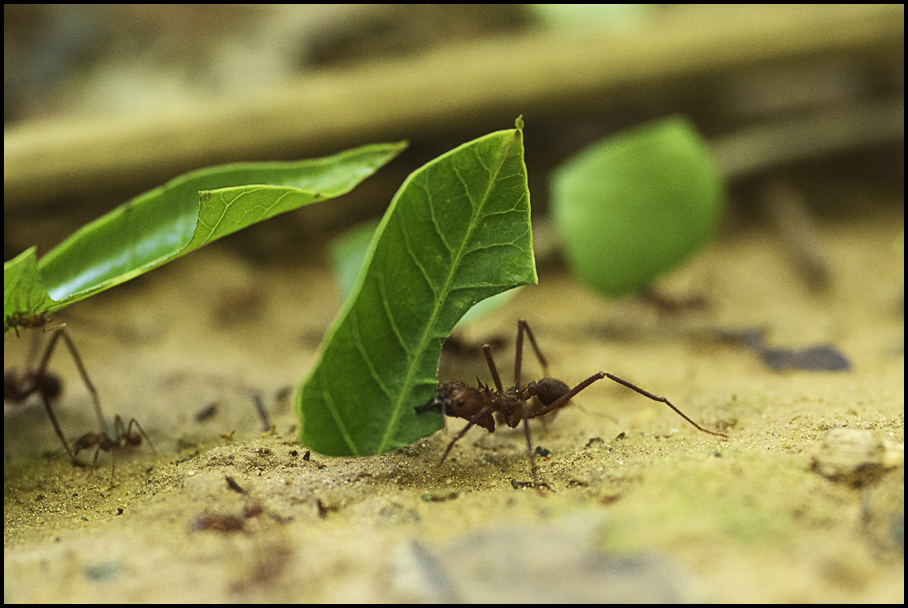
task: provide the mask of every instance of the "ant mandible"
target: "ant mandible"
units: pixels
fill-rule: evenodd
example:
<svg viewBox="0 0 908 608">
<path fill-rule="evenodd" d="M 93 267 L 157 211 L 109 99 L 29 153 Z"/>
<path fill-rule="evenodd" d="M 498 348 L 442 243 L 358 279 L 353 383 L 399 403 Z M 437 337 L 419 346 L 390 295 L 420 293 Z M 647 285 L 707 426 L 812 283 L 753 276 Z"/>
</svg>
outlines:
<svg viewBox="0 0 908 608">
<path fill-rule="evenodd" d="M 572 398 L 598 380 L 608 378 L 652 400 L 665 404 L 700 431 L 727 439 L 727 435 L 704 429 L 683 413 L 665 398 L 649 392 L 610 373 L 598 372 L 572 388 L 561 380 L 546 377 L 538 381 L 532 381 L 523 387 L 521 383 L 521 371 L 524 333 L 528 336 L 532 347 L 546 374 L 548 365 L 527 322 L 521 319 L 518 323 L 515 362 L 515 379 L 513 385 L 505 391 L 491 353 L 491 346 L 487 344 L 482 347 L 495 385 L 494 390 L 478 380 L 478 386 L 473 388 L 460 381 L 439 384 L 436 397 L 425 404 L 415 408 L 417 413 L 437 411 L 444 415 L 468 420 L 468 424 L 456 434 L 447 447 L 438 465 L 443 463 L 457 441 L 461 439 L 472 426 L 477 425 L 491 432 L 495 431 L 495 422 L 514 428 L 523 420 L 528 454 L 530 461 L 534 485 L 538 489 L 539 485 L 528 420 L 554 412 L 568 404 Z"/>
<path fill-rule="evenodd" d="M 158 455 L 151 440 L 136 419 L 131 419 L 127 426 L 120 416 L 116 414 L 114 424 L 114 435 L 110 436 L 105 430 L 100 433 L 87 433 L 75 441 L 73 445 L 73 454 L 77 456 L 80 451 L 95 447 L 96 449 L 92 464 L 96 463 L 100 451 L 111 452 L 112 464 L 111 484 L 113 484 L 115 465 L 114 452 L 131 447 L 137 447 L 141 445 L 143 438 L 147 442 L 153 453 Z M 134 432 L 133 427 L 139 430 Z"/>
<path fill-rule="evenodd" d="M 48 364 L 59 339 L 62 338 L 75 362 L 81 377 L 91 395 L 100 429 L 104 429 L 106 425 L 101 409 L 97 391 L 90 379 L 77 349 L 65 330 L 65 324 L 50 329 L 46 326 L 53 320 L 47 312 L 33 313 L 17 312 L 5 317 L 4 333 L 10 329 L 14 330 L 19 338 L 19 328 L 39 329 L 43 327 L 45 332 L 50 330 L 54 331 L 37 368 L 19 373 L 14 368 L 4 372 L 4 400 L 14 403 L 24 403 L 31 395 L 38 393 L 57 435 L 73 463 L 79 464 L 70 448 L 51 405 L 51 401 L 59 396 L 62 391 L 61 383 L 58 377 L 47 370 Z"/>
</svg>

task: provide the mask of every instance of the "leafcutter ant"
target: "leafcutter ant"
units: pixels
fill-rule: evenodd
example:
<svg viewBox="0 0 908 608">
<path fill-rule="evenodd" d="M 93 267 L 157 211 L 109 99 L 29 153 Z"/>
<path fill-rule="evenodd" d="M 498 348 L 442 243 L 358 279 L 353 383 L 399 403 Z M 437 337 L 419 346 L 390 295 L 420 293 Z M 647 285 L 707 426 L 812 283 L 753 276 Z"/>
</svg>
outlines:
<svg viewBox="0 0 908 608">
<path fill-rule="evenodd" d="M 152 442 L 142 427 L 133 417 L 126 426 L 120 416 L 116 414 L 114 424 L 114 436 L 109 435 L 106 431 L 99 433 L 87 433 L 75 441 L 73 447 L 73 456 L 77 455 L 81 451 L 95 447 L 96 451 L 92 463 L 96 463 L 100 451 L 111 452 L 112 468 L 111 485 L 113 480 L 115 466 L 115 452 L 131 447 L 137 447 L 141 445 L 143 438 L 148 444 L 155 456 L 157 453 Z M 134 432 L 133 427 L 139 430 Z"/>
<path fill-rule="evenodd" d="M 54 331 L 45 349 L 37 367 L 20 372 L 11 369 L 4 373 L 4 400 L 13 403 L 23 403 L 36 392 L 40 397 L 57 435 L 73 463 L 78 464 L 63 433 L 52 407 L 51 402 L 62 393 L 60 378 L 49 372 L 47 368 L 55 347 L 60 339 L 65 343 L 78 369 L 80 376 L 91 395 L 99 426 L 103 430 L 106 424 L 101 409 L 97 390 L 90 379 L 77 349 L 65 330 L 65 324 L 50 328 L 46 327 L 52 319 L 47 312 L 33 313 L 17 312 L 5 317 L 5 332 L 12 328 L 19 337 L 19 328 L 37 329 L 43 327 L 45 332 Z"/>
<path fill-rule="evenodd" d="M 569 404 L 572 398 L 598 380 L 608 378 L 652 400 L 665 404 L 700 431 L 727 439 L 726 435 L 703 428 L 688 417 L 665 398 L 649 392 L 610 373 L 598 372 L 572 388 L 560 380 L 548 377 L 522 385 L 521 372 L 524 333 L 528 336 L 531 345 L 545 373 L 548 365 L 526 320 L 519 320 L 517 329 L 514 384 L 505 391 L 488 344 L 482 347 L 494 384 L 494 389 L 477 380 L 478 386 L 473 388 L 460 381 L 439 384 L 436 397 L 423 405 L 416 407 L 417 414 L 435 410 L 443 415 L 464 419 L 469 422 L 449 443 L 438 465 L 443 463 L 457 441 L 461 439 L 472 426 L 477 425 L 494 433 L 496 422 L 514 428 L 523 420 L 528 454 L 532 471 L 534 485 L 538 490 L 539 485 L 528 420 L 555 412 Z"/>
</svg>

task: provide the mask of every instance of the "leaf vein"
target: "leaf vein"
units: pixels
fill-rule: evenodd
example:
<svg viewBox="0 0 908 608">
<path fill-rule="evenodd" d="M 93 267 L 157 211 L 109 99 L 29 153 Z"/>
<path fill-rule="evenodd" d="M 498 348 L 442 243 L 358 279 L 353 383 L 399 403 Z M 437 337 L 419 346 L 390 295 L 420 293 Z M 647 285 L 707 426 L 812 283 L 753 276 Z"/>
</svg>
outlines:
<svg viewBox="0 0 908 608">
<path fill-rule="evenodd" d="M 413 355 L 403 336 L 400 331 L 390 306 L 386 291 L 384 276 L 380 273 L 376 278 L 381 296 L 381 301 L 387 318 L 397 339 L 407 356 L 408 361 L 412 359 Z"/>
<path fill-rule="evenodd" d="M 355 345 L 357 350 L 360 354 L 363 362 L 367 367 L 371 376 L 381 391 L 387 397 L 389 401 L 394 401 L 394 394 L 387 388 L 376 370 L 367 350 L 363 346 L 359 330 L 355 312 L 353 312 L 354 325 L 351 330 Z"/>
</svg>

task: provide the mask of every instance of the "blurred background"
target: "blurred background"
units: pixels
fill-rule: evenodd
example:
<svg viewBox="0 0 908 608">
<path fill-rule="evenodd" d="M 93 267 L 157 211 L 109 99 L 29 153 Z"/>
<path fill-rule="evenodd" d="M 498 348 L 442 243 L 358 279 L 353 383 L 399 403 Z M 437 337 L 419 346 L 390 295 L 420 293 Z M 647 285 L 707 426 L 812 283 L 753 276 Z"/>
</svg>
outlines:
<svg viewBox="0 0 908 608">
<path fill-rule="evenodd" d="M 79 226 L 141 192 L 190 169 L 228 161 L 293 159 L 319 156 L 369 142 L 411 140 L 407 154 L 339 202 L 298 211 L 283 219 L 244 231 L 228 241 L 249 255 L 266 261 L 323 240 L 356 221 L 380 215 L 406 174 L 435 156 L 490 131 L 512 127 L 516 115 L 525 115 L 527 160 L 535 216 L 546 215 L 546 181 L 553 166 L 595 140 L 629 126 L 669 114 L 684 113 L 715 145 L 734 187 L 729 221 L 755 219 L 748 188 L 768 174 L 796 176 L 811 213 L 832 207 L 852 208 L 848 193 L 874 188 L 901 188 L 903 177 L 904 6 L 900 5 L 797 6 L 631 5 L 608 6 L 494 5 L 37 5 L 4 6 L 4 228 L 5 260 L 36 243 L 39 257 Z M 537 240 L 545 259 L 544 233 Z"/>
</svg>

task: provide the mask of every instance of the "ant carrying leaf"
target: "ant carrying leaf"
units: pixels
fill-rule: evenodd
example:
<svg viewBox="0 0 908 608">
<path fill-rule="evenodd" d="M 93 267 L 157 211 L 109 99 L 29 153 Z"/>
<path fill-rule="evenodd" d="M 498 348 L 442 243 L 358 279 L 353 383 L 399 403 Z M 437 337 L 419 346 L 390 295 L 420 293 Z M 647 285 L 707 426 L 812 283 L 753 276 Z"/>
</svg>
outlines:
<svg viewBox="0 0 908 608">
<path fill-rule="evenodd" d="M 610 373 L 598 372 L 572 388 L 560 380 L 548 377 L 522 385 L 521 378 L 522 355 L 524 334 L 528 336 L 533 349 L 543 368 L 547 372 L 547 361 L 539 349 L 532 331 L 525 320 L 519 320 L 517 330 L 514 385 L 505 390 L 493 359 L 490 345 L 484 345 L 483 349 L 494 383 L 494 389 L 478 381 L 478 387 L 471 387 L 460 381 L 439 384 L 436 397 L 425 404 L 415 408 L 417 413 L 435 411 L 448 416 L 465 419 L 469 422 L 450 442 L 437 466 L 442 464 L 456 443 L 475 425 L 494 433 L 496 422 L 514 428 L 523 420 L 527 447 L 535 488 L 540 488 L 528 420 L 552 413 L 568 405 L 572 398 L 598 380 L 608 378 L 648 398 L 665 404 L 702 432 L 727 439 L 726 435 L 704 429 L 688 417 L 665 398 L 649 392 Z"/>
<path fill-rule="evenodd" d="M 412 173 L 396 193 L 371 241 L 350 295 L 324 339 L 319 359 L 296 393 L 296 408 L 300 421 L 298 440 L 314 451 L 330 456 L 366 456 L 396 450 L 440 429 L 439 417 L 415 415 L 413 407 L 428 400 L 437 388 L 437 367 L 443 344 L 457 323 L 476 303 L 519 286 L 536 283 L 528 186 L 523 144 L 523 120 L 518 119 L 514 129 L 498 131 L 466 143 L 430 161 Z"/>
<path fill-rule="evenodd" d="M 28 369 L 21 373 L 12 368 L 4 372 L 4 400 L 12 403 L 23 404 L 31 395 L 38 393 L 55 431 L 70 459 L 74 464 L 78 463 L 62 431 L 51 402 L 61 394 L 62 386 L 59 377 L 47 371 L 50 360 L 58 341 L 62 338 L 76 364 L 81 377 L 91 395 L 99 426 L 103 430 L 106 424 L 102 412 L 97 390 L 89 377 L 78 351 L 62 324 L 55 327 L 47 327 L 52 319 L 46 312 L 34 312 L 30 314 L 18 312 L 5 318 L 5 332 L 12 328 L 18 336 L 20 328 L 40 329 L 53 332 L 36 368 Z"/>
<path fill-rule="evenodd" d="M 16 403 L 23 403 L 33 394 L 38 393 L 56 433 L 72 463 L 80 466 L 77 456 L 80 451 L 92 447 L 97 447 L 93 462 L 97 462 L 99 451 L 113 452 L 128 447 L 135 447 L 141 444 L 143 437 L 155 453 L 154 447 L 144 430 L 134 418 L 127 427 L 118 414 L 115 418 L 113 437 L 108 434 L 106 421 L 101 409 L 98 393 L 86 370 L 80 354 L 66 331 L 64 323 L 50 328 L 52 318 L 46 311 L 38 312 L 34 310 L 30 312 L 17 312 L 5 317 L 5 331 L 12 329 L 19 337 L 19 329 L 41 329 L 53 332 L 37 367 L 20 373 L 12 369 L 4 373 L 4 400 Z M 77 439 L 71 449 L 50 403 L 62 393 L 60 378 L 48 371 L 50 359 L 58 342 L 61 338 L 71 354 L 83 381 L 91 395 L 99 426 L 99 433 L 90 432 Z M 133 431 L 134 426 L 139 432 Z M 113 469 L 111 481 L 113 484 Z"/>
</svg>

